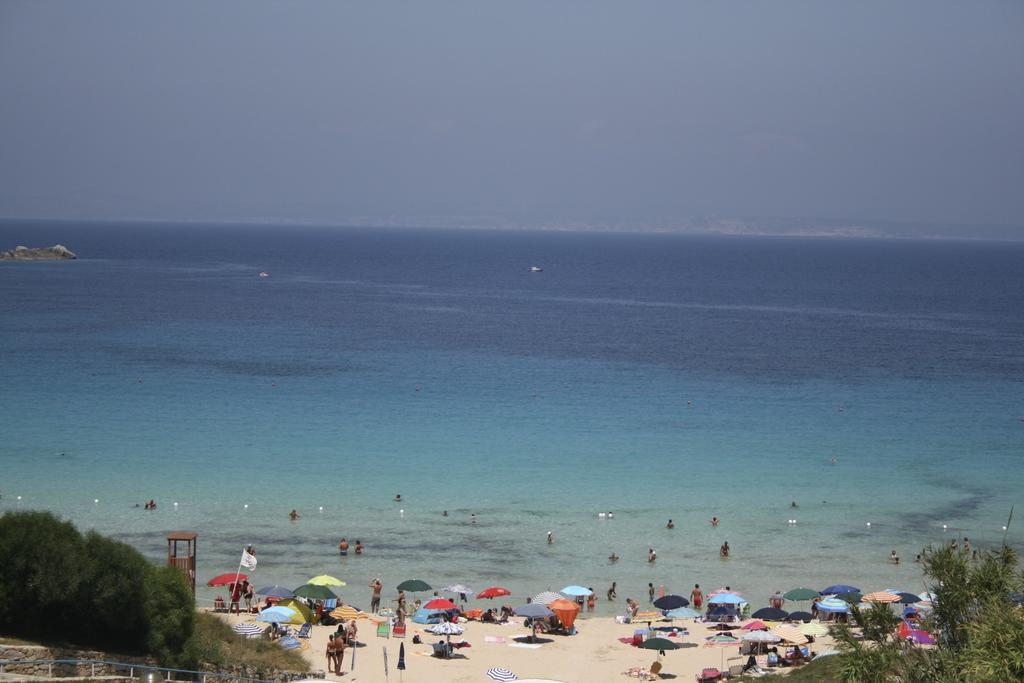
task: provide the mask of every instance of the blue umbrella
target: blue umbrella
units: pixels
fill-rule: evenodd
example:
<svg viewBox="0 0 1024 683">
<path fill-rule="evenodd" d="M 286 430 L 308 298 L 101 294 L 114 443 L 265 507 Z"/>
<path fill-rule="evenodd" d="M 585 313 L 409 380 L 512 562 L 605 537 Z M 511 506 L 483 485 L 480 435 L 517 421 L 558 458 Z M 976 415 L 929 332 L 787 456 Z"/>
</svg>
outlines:
<svg viewBox="0 0 1024 683">
<path fill-rule="evenodd" d="M 708 604 L 743 604 L 747 602 L 745 599 L 738 595 L 729 593 L 722 593 L 708 598 Z"/>
<path fill-rule="evenodd" d="M 564 587 L 560 592 L 566 595 L 575 597 L 580 596 L 589 596 L 593 594 L 593 591 L 585 587 L 574 585 Z"/>
<path fill-rule="evenodd" d="M 256 618 L 258 621 L 276 623 L 287 622 L 293 619 L 298 613 L 291 608 L 279 606 L 275 606 L 266 609 L 259 613 Z"/>
<path fill-rule="evenodd" d="M 537 603 L 530 603 L 517 607 L 513 611 L 515 615 L 530 618 L 547 618 L 553 616 L 554 612 L 544 605 Z"/>
<path fill-rule="evenodd" d="M 845 613 L 849 611 L 850 605 L 846 602 L 837 598 L 827 598 L 817 603 L 817 610 L 822 612 L 835 613 Z"/>
<path fill-rule="evenodd" d="M 265 587 L 255 591 L 255 594 L 264 596 L 282 598 L 292 598 L 296 596 L 293 591 L 283 586 L 277 585 Z"/>
<path fill-rule="evenodd" d="M 671 619 L 680 618 L 695 618 L 700 616 L 700 613 L 688 607 L 681 607 L 676 609 L 666 611 L 665 616 Z"/>
<path fill-rule="evenodd" d="M 781 609 L 770 607 L 765 607 L 754 612 L 751 616 L 755 619 L 761 619 L 775 621 L 781 621 L 786 619 L 792 615 Z"/>
<path fill-rule="evenodd" d="M 397 665 L 397 670 L 406 670 L 405 655 L 404 642 L 400 643 L 400 647 Z"/>
<path fill-rule="evenodd" d="M 833 585 L 826 588 L 821 591 L 821 595 L 837 595 L 845 593 L 860 592 L 859 588 L 847 585 L 837 584 L 838 585 Z"/>
</svg>

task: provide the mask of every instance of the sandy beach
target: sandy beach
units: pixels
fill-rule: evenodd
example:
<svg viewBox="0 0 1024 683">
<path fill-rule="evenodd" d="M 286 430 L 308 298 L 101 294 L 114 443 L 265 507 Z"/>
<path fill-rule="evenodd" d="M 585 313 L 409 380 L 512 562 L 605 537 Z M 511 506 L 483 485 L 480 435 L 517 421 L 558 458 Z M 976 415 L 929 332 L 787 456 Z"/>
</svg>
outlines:
<svg viewBox="0 0 1024 683">
<path fill-rule="evenodd" d="M 503 625 L 474 622 L 465 623 L 465 634 L 452 639 L 470 642 L 472 647 L 457 650 L 454 658 L 445 660 L 430 656 L 430 644 L 443 639 L 426 631 L 427 626 L 409 622 L 405 639 L 376 637 L 374 623 L 364 619 L 359 621 L 359 642 L 353 671 L 350 648 L 344 654 L 343 675 L 327 674 L 327 680 L 376 682 L 421 681 L 480 682 L 491 680 L 484 673 L 493 666 L 511 670 L 521 679 L 533 678 L 573 683 L 638 680 L 623 674 L 633 667 L 648 667 L 659 658 L 657 651 L 639 649 L 618 639 L 632 637 L 634 630 L 647 624 L 620 624 L 613 618 L 599 617 L 577 622 L 577 636 L 540 636 L 539 646 L 516 642 L 530 635 L 520 618 Z M 669 651 L 661 658 L 663 678 L 691 681 L 706 667 L 725 668 L 746 662 L 747 657 L 739 655 L 738 646 L 704 647 L 704 638 L 713 633 L 705 624 L 686 619 L 674 621 L 674 625 L 689 632 L 669 639 L 683 643 L 694 643 L 698 646 Z M 326 671 L 325 653 L 328 636 L 335 631 L 335 626 L 314 626 L 303 653 L 315 671 Z M 831 637 L 823 636 L 810 646 L 813 652 L 822 652 L 832 648 Z M 231 624 L 253 620 L 250 615 L 217 614 Z M 406 670 L 397 670 L 399 645 L 405 642 Z M 383 650 L 387 650 L 388 673 L 385 677 Z M 413 644 L 412 639 L 418 633 L 424 644 Z M 667 621 L 655 625 L 670 625 Z"/>
</svg>

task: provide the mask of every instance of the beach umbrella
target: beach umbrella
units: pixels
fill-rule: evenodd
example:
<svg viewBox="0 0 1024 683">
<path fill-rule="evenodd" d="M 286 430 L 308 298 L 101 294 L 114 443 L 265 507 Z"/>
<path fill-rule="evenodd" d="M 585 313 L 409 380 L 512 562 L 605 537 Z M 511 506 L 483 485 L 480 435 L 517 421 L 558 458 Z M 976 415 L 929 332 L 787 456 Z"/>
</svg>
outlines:
<svg viewBox="0 0 1024 683">
<path fill-rule="evenodd" d="M 495 667 L 487 670 L 486 675 L 493 680 L 501 683 L 505 683 L 509 681 L 515 681 L 518 677 L 511 670 L 499 667 Z"/>
<path fill-rule="evenodd" d="M 664 616 L 672 619 L 681 618 L 696 618 L 700 616 L 700 613 L 688 607 L 682 607 L 664 612 Z"/>
<path fill-rule="evenodd" d="M 346 621 L 354 619 L 364 619 L 369 618 L 369 615 L 361 611 L 350 605 L 341 605 L 329 613 L 331 617 L 340 621 Z"/>
<path fill-rule="evenodd" d="M 727 633 L 720 633 L 705 638 L 705 647 L 721 647 L 735 645 L 741 642 L 738 638 Z"/>
<path fill-rule="evenodd" d="M 485 588 L 485 589 L 476 594 L 476 599 L 492 599 L 496 597 L 508 596 L 512 594 L 508 589 L 496 586 Z"/>
<path fill-rule="evenodd" d="M 294 597 L 294 592 L 286 587 L 278 585 L 272 585 L 274 586 L 265 587 L 255 591 L 255 594 L 269 597 L 286 598 L 290 598 Z"/>
<path fill-rule="evenodd" d="M 833 585 L 826 588 L 821 591 L 821 595 L 839 595 L 845 593 L 860 592 L 859 588 L 847 585 L 837 584 L 838 585 Z"/>
<path fill-rule="evenodd" d="M 569 585 L 562 589 L 560 592 L 565 595 L 574 597 L 581 596 L 588 596 L 593 595 L 593 591 L 588 588 L 577 585 Z"/>
<path fill-rule="evenodd" d="M 248 637 L 259 637 L 263 629 L 257 624 L 250 622 L 238 623 L 233 626 L 234 633 Z"/>
<path fill-rule="evenodd" d="M 566 629 L 570 629 L 573 625 L 576 618 L 580 610 L 579 605 L 572 601 L 564 598 L 550 603 L 547 607 L 555 614 Z"/>
<path fill-rule="evenodd" d="M 708 599 L 708 604 L 730 604 L 734 605 L 743 604 L 747 602 L 743 597 L 733 593 L 721 593 Z"/>
<path fill-rule="evenodd" d="M 876 591 L 864 596 L 863 601 L 871 603 L 881 603 L 885 604 L 899 602 L 900 600 L 899 596 L 893 593 L 884 591 Z"/>
<path fill-rule="evenodd" d="M 835 597 L 846 602 L 851 605 L 859 603 L 862 601 L 863 597 L 859 592 L 849 592 L 836 595 Z"/>
<path fill-rule="evenodd" d="M 550 603 L 560 599 L 564 599 L 564 595 L 550 591 L 545 591 L 536 595 L 532 598 L 532 602 L 544 605 L 550 604 Z"/>
<path fill-rule="evenodd" d="M 783 596 L 786 600 L 797 601 L 801 601 L 812 600 L 820 595 L 818 592 L 812 589 L 800 587 L 802 588 L 796 588 L 786 592 Z"/>
<path fill-rule="evenodd" d="M 806 636 L 795 626 L 785 624 L 776 627 L 769 632 L 786 641 L 797 644 L 803 644 L 807 642 Z"/>
<path fill-rule="evenodd" d="M 646 649 L 663 651 L 679 649 L 679 645 L 677 643 L 665 638 L 655 637 L 644 640 L 640 646 L 641 649 Z"/>
<path fill-rule="evenodd" d="M 640 611 L 632 619 L 633 622 L 650 622 L 663 620 L 664 616 L 661 611 Z"/>
<path fill-rule="evenodd" d="M 920 597 L 912 593 L 906 592 L 895 592 L 901 604 L 913 604 L 920 601 Z"/>
<path fill-rule="evenodd" d="M 850 607 L 849 604 L 844 601 L 837 598 L 827 598 L 817 603 L 817 610 L 829 613 L 839 613 L 848 612 Z"/>
<path fill-rule="evenodd" d="M 689 601 L 684 597 L 677 595 L 667 595 L 660 597 L 653 602 L 654 606 L 662 610 L 671 610 L 689 606 Z"/>
<path fill-rule="evenodd" d="M 437 598 L 429 601 L 423 605 L 423 609 L 434 610 L 457 610 L 458 606 L 447 599 Z"/>
<path fill-rule="evenodd" d="M 335 577 L 328 575 L 319 575 L 308 580 L 306 584 L 321 586 L 346 586 L 347 584 L 343 581 Z"/>
<path fill-rule="evenodd" d="M 423 581 L 418 579 L 413 579 L 404 581 L 396 586 L 397 590 L 412 592 L 419 592 L 433 589 L 430 585 Z"/>
<path fill-rule="evenodd" d="M 739 595 L 739 593 L 730 589 L 724 588 L 720 588 L 713 591 L 708 594 L 708 598 L 723 594 L 732 594 Z"/>
<path fill-rule="evenodd" d="M 304 584 L 294 590 L 294 595 L 309 599 L 336 599 L 339 597 L 325 585 Z"/>
<path fill-rule="evenodd" d="M 443 588 L 441 592 L 446 592 L 455 595 L 471 595 L 474 591 L 470 588 L 462 584 L 453 584 Z"/>
<path fill-rule="evenodd" d="M 746 624 L 741 628 L 744 630 L 751 631 L 756 630 L 767 629 L 768 627 L 763 621 L 759 620 L 755 620 Z"/>
<path fill-rule="evenodd" d="M 554 615 L 554 612 L 544 605 L 534 602 L 514 608 L 513 612 L 518 616 L 526 617 L 531 619 L 540 618 L 547 618 Z"/>
<path fill-rule="evenodd" d="M 444 635 L 448 636 L 453 635 L 460 635 L 464 633 L 464 629 L 461 625 L 449 622 L 442 622 L 424 629 L 427 631 L 436 635 Z"/>
<path fill-rule="evenodd" d="M 275 606 L 263 610 L 257 615 L 256 619 L 261 622 L 278 623 L 287 623 L 300 614 L 296 611 L 288 607 Z"/>
<path fill-rule="evenodd" d="M 755 630 L 742 635 L 741 639 L 746 642 L 757 642 L 761 643 L 776 642 L 780 641 L 781 637 L 775 634 L 765 631 L 759 630 Z"/>
<path fill-rule="evenodd" d="M 207 586 L 211 587 L 222 586 L 227 586 L 234 583 L 248 580 L 248 575 L 241 573 L 226 573 L 217 576 L 211 579 L 207 582 Z"/>
<path fill-rule="evenodd" d="M 812 622 L 801 624 L 797 627 L 799 631 L 805 635 L 810 636 L 817 637 L 829 634 L 829 629 L 825 626 L 816 622 Z"/>
<path fill-rule="evenodd" d="M 793 621 L 805 621 L 803 622 L 811 621 L 814 617 L 810 612 L 802 611 L 797 611 L 789 613 L 788 620 Z"/>
<path fill-rule="evenodd" d="M 739 613 L 737 609 L 730 605 L 719 605 L 708 611 L 706 619 L 710 620 L 723 619 L 727 617 L 738 617 Z"/>
<path fill-rule="evenodd" d="M 403 671 L 406 669 L 405 656 L 404 641 L 400 645 L 398 660 L 396 667 L 399 671 Z"/>
<path fill-rule="evenodd" d="M 789 617 L 789 613 L 777 608 L 769 607 L 765 607 L 754 612 L 751 616 L 756 619 L 776 621 L 782 621 Z"/>
</svg>

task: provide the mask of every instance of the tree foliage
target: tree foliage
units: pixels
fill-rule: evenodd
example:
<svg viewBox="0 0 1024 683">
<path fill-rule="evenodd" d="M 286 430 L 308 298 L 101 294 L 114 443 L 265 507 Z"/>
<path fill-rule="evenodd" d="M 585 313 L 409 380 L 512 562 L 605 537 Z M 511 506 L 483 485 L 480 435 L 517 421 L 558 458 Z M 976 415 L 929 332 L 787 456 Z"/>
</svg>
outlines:
<svg viewBox="0 0 1024 683">
<path fill-rule="evenodd" d="M 972 560 L 967 552 L 948 547 L 925 549 L 922 559 L 926 586 L 935 597 L 933 614 L 922 625 L 936 636 L 937 647 L 923 648 L 900 640 L 895 636 L 899 620 L 889 607 L 879 604 L 868 610 L 853 609 L 853 623 L 862 630 L 863 638 L 857 638 L 849 627 L 842 626 L 832 629 L 841 653 L 840 671 L 844 680 L 871 683 L 991 683 L 1024 680 L 1024 610 L 1010 603 L 1009 594 L 1024 585 L 1015 553 L 1008 547 L 982 554 L 979 560 Z"/>
<path fill-rule="evenodd" d="M 0 518 L 0 593 L 0 633 L 47 642 L 63 642 L 124 652 L 153 654 L 165 662 L 176 662 L 194 628 L 194 599 L 184 578 L 175 568 L 154 566 L 130 546 L 91 532 L 83 536 L 72 525 L 44 512 L 8 512 Z"/>
</svg>

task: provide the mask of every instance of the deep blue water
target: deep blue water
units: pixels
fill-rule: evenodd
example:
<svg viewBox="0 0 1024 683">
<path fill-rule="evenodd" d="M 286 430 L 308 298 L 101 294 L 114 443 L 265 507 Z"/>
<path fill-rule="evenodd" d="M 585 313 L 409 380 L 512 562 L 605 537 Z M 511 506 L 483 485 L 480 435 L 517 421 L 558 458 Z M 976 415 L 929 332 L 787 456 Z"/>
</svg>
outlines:
<svg viewBox="0 0 1024 683">
<path fill-rule="evenodd" d="M 925 544 L 968 534 L 975 545 L 997 544 L 1010 506 L 1024 502 L 1024 245 L 1014 243 L 703 237 L 667 235 L 251 227 L 0 223 L 0 248 L 61 242 L 80 254 L 79 262 L 0 263 L 1 509 L 44 508 L 126 540 L 159 559 L 164 531 L 185 526 L 201 532 L 200 577 L 228 570 L 242 542 L 260 546 L 260 578 L 285 583 L 328 570 L 360 586 L 379 573 L 391 584 L 414 575 L 438 584 L 502 582 L 521 592 L 619 580 L 622 595 L 646 585 L 730 584 L 755 594 L 793 585 L 859 581 L 871 588 L 918 584 L 916 567 L 884 562 L 893 547 L 909 560 Z M 368 556 L 339 561 L 333 549 L 340 534 L 365 540 Z M 151 497 L 162 505 L 155 514 L 131 507 Z M 735 549 L 729 562 L 716 557 L 722 539 Z M 644 562 L 651 546 L 660 553 L 656 569 Z M 293 526 L 286 517 L 292 507 L 305 515 Z M 624 559 L 614 566 L 603 560 L 613 549 Z M 705 523 L 713 513 L 724 519 L 718 530 Z M 554 547 L 542 543 L 547 529 L 557 534 Z"/>
</svg>

